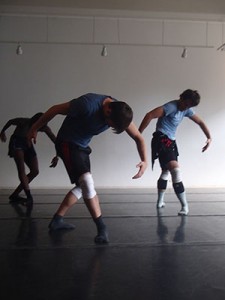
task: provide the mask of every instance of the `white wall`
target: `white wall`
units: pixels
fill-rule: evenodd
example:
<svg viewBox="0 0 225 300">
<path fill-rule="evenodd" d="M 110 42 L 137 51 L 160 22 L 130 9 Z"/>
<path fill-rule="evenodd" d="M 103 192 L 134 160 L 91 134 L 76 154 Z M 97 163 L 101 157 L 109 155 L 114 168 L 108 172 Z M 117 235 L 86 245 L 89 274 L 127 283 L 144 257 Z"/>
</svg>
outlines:
<svg viewBox="0 0 225 300">
<path fill-rule="evenodd" d="M 191 121 L 185 120 L 178 130 L 177 139 L 184 182 L 187 187 L 225 187 L 224 159 L 225 141 L 224 137 L 225 119 L 225 89 L 224 85 L 225 71 L 225 52 L 216 51 L 216 47 L 223 43 L 223 23 L 217 22 L 129 18 L 71 17 L 2 15 L 0 22 L 0 79 L 1 91 L 0 128 L 11 118 L 22 116 L 28 117 L 39 111 L 44 111 L 53 104 L 67 101 L 87 92 L 103 93 L 128 102 L 134 110 L 134 122 L 139 125 L 146 112 L 170 100 L 177 98 L 182 91 L 188 88 L 198 89 L 203 99 L 196 111 L 205 121 L 212 133 L 213 143 L 206 153 L 200 153 L 206 139 L 200 129 Z M 132 180 L 139 159 L 134 142 L 124 133 L 118 136 L 108 131 L 94 138 L 91 144 L 93 151 L 91 158 L 96 187 L 155 187 L 160 170 L 157 162 L 152 173 L 151 166 L 140 180 Z M 61 161 L 55 170 L 47 168 L 54 153 L 54 147 L 44 134 L 39 134 L 37 149 L 40 167 L 40 174 L 31 185 L 36 188 L 63 188 L 71 185 Z M 18 182 L 14 161 L 7 156 L 7 144 L 0 144 L 0 188 L 10 188 L 15 186 Z M 144 132 L 150 160 L 150 142 L 155 123 L 154 121 Z M 57 117 L 49 124 L 56 133 L 62 121 L 62 117 Z M 23 55 L 15 55 L 16 46 L 18 41 L 22 42 Z M 190 46 L 186 60 L 181 58 L 182 46 Z M 108 49 L 108 57 L 101 57 L 102 44 L 106 44 Z M 7 131 L 8 138 L 13 128 Z"/>
</svg>

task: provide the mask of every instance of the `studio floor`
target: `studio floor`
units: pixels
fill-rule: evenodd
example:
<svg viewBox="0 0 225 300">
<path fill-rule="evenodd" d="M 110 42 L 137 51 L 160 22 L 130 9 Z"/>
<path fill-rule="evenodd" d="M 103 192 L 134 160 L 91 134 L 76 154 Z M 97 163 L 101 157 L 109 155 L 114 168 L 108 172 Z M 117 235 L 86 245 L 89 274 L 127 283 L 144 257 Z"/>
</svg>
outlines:
<svg viewBox="0 0 225 300">
<path fill-rule="evenodd" d="M 189 202 L 190 214 L 186 217 L 177 216 L 180 206 L 173 192 L 169 192 L 166 196 L 166 208 L 156 211 L 156 192 L 126 190 L 122 191 L 110 191 L 98 192 L 105 222 L 108 227 L 110 235 L 110 241 L 109 245 L 96 246 L 93 241 L 96 229 L 82 201 L 74 206 L 65 218 L 69 222 L 76 225 L 75 230 L 52 233 L 48 231 L 48 225 L 52 216 L 63 198 L 63 194 L 43 193 L 34 195 L 34 206 L 31 212 L 21 205 L 9 205 L 7 193 L 0 195 L 0 298 L 6 300 L 19 299 L 28 300 L 84 300 L 88 299 L 105 300 L 190 300 L 225 300 L 225 190 L 203 189 L 199 191 L 186 191 Z"/>
</svg>

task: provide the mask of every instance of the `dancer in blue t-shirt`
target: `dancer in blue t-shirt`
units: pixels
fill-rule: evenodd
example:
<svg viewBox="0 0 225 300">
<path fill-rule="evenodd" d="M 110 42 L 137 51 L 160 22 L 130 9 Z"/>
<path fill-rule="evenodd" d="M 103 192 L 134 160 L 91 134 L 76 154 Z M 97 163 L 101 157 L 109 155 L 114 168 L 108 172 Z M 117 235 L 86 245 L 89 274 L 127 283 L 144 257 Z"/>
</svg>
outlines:
<svg viewBox="0 0 225 300">
<path fill-rule="evenodd" d="M 73 206 L 82 196 L 87 207 L 97 227 L 97 235 L 95 238 L 95 243 L 109 243 L 108 232 L 102 218 L 100 204 L 95 189 L 91 171 L 89 156 L 91 152 L 89 144 L 93 136 L 97 135 L 111 127 L 115 133 L 119 134 L 125 130 L 136 143 L 141 161 L 137 166 L 140 170 L 133 178 L 138 178 L 142 176 L 147 166 L 147 159 L 145 142 L 142 136 L 132 121 L 133 117 L 132 109 L 124 102 L 116 100 L 109 96 L 89 93 L 68 102 L 51 107 L 33 126 L 28 135 L 28 139 L 36 141 L 37 131 L 44 124 L 48 122 L 58 114 L 65 115 L 66 117 L 58 133 L 56 140 L 56 146 L 57 154 L 61 157 L 63 161 L 71 181 L 75 186 L 65 197 L 49 225 L 50 230 L 67 229 L 71 229 L 75 226 L 64 222 L 63 217 L 71 206 Z"/>
<path fill-rule="evenodd" d="M 168 179 L 170 173 L 172 178 L 173 186 L 175 192 L 181 204 L 181 209 L 178 215 L 188 215 L 189 210 L 184 187 L 182 182 L 180 170 L 178 162 L 178 151 L 175 139 L 175 135 L 177 127 L 182 121 L 184 117 L 187 117 L 199 125 L 207 138 L 206 144 L 201 151 L 204 152 L 209 146 L 211 142 L 211 135 L 206 125 L 194 112 L 192 108 L 193 107 L 198 105 L 200 101 L 200 96 L 197 91 L 188 89 L 181 94 L 179 100 L 174 100 L 154 109 L 146 114 L 139 128 L 141 134 L 144 130 L 154 118 L 158 118 L 156 126 L 156 130 L 153 134 L 152 143 L 152 168 L 154 163 L 154 160 L 158 158 L 162 171 L 157 183 L 158 191 L 157 209 L 161 208 L 165 206 L 164 197 Z"/>
</svg>

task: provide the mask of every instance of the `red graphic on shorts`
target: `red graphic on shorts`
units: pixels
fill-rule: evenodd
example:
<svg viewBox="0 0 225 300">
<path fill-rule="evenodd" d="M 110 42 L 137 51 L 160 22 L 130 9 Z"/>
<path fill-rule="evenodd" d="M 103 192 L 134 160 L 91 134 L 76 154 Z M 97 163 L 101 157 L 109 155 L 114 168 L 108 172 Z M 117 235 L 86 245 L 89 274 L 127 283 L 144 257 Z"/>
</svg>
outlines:
<svg viewBox="0 0 225 300">
<path fill-rule="evenodd" d="M 164 138 L 160 141 L 162 141 L 162 143 L 164 143 L 166 147 L 170 147 L 172 143 L 172 141 L 168 138 Z"/>
</svg>

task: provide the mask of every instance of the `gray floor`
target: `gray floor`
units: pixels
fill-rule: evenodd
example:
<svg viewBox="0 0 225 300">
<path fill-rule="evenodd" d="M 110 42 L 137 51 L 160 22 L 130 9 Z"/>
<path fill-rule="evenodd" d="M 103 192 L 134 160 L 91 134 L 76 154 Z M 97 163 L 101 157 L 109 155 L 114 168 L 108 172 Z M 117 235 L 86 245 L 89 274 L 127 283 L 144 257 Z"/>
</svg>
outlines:
<svg viewBox="0 0 225 300">
<path fill-rule="evenodd" d="M 8 300 L 14 299 L 73 300 L 89 299 L 108 300 L 132 299 L 147 300 L 168 299 L 172 300 L 201 299 L 225 300 L 225 190 L 206 190 L 200 191 L 187 191 L 190 209 L 190 214 L 187 218 L 177 216 L 180 206 L 172 191 L 168 193 L 166 199 L 166 207 L 158 212 L 155 207 L 156 192 L 140 191 L 104 191 L 99 195 L 104 218 L 110 233 L 110 244 L 105 246 L 96 246 L 93 241 L 95 234 L 95 227 L 82 201 L 73 207 L 66 217 L 67 221 L 76 225 L 76 229 L 68 232 L 48 233 L 48 224 L 63 196 L 58 194 L 34 194 L 35 203 L 32 212 L 27 212 L 23 206 L 19 205 L 12 206 L 8 202 L 8 194 L 0 195 L 0 276 L 0 298 Z"/>
</svg>

